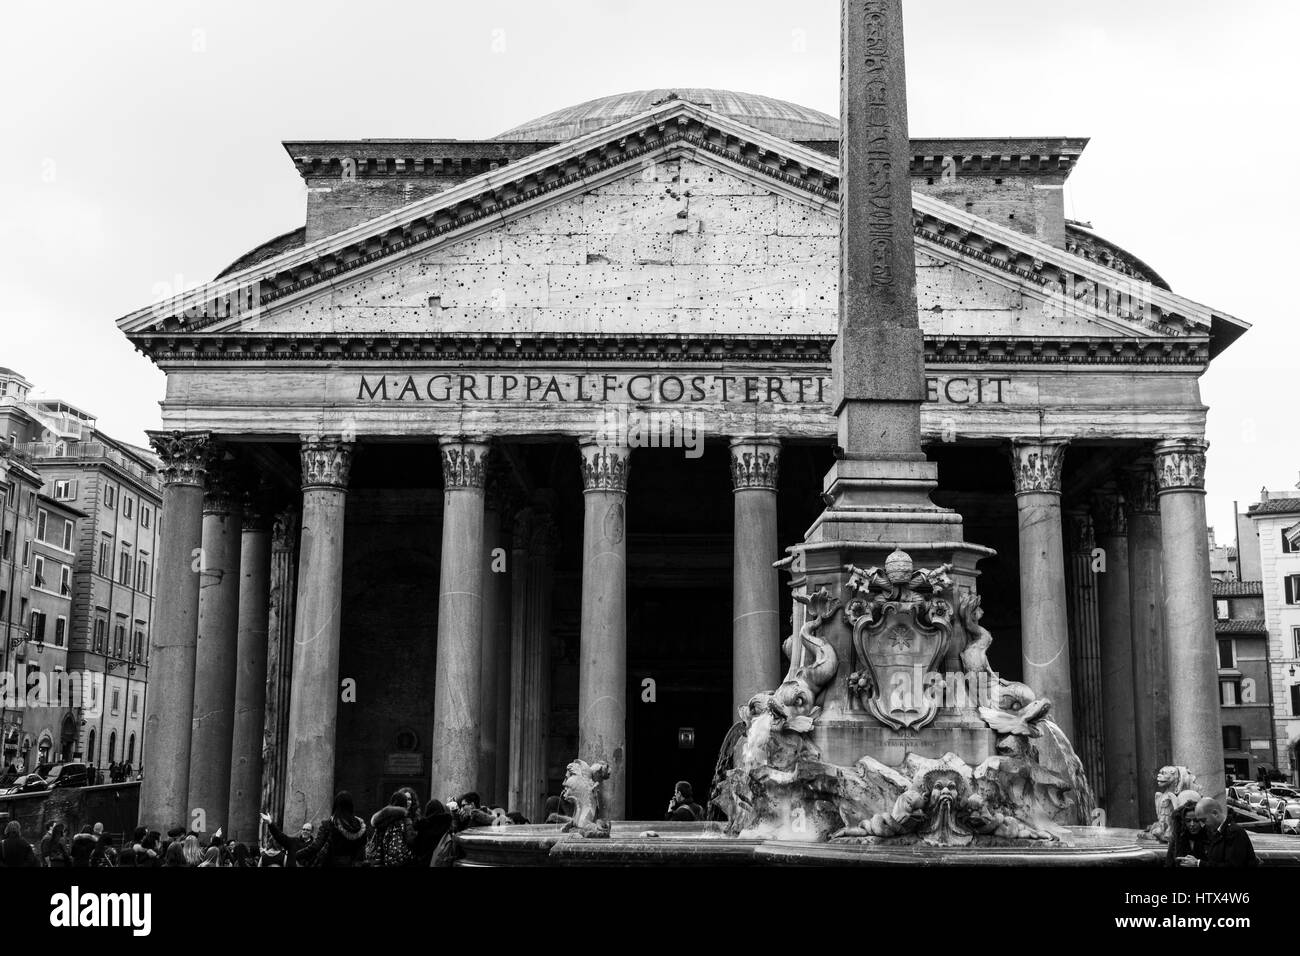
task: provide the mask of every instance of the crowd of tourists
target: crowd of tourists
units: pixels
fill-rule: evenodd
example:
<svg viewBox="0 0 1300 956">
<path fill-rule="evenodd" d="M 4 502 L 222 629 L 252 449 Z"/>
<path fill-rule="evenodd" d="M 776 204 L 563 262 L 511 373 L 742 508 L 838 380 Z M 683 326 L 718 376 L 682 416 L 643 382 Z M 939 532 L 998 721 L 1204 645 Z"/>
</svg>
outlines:
<svg viewBox="0 0 1300 956">
<path fill-rule="evenodd" d="M 456 858 L 454 835 L 468 828 L 526 824 L 530 821 L 517 812 L 482 805 L 479 795 L 472 792 L 445 803 L 435 798 L 422 805 L 413 789 L 404 787 L 393 794 L 388 804 L 366 819 L 357 815 L 351 795 L 342 791 L 335 796 L 330 816 L 316 823 L 304 822 L 296 834 L 286 833 L 269 814 L 262 813 L 266 833 L 261 845 L 227 840 L 220 829 L 209 835 L 177 828 L 165 835 L 142 825 L 119 845 L 113 834 L 106 832 L 102 823 L 87 826 L 70 835 L 62 822 L 53 823 L 36 842 L 28 842 L 18 821 L 7 822 L 0 848 L 0 867 L 226 867 L 363 866 L 392 867 L 448 865 Z M 557 821 L 573 808 L 557 796 L 547 800 L 547 817 Z"/>
</svg>

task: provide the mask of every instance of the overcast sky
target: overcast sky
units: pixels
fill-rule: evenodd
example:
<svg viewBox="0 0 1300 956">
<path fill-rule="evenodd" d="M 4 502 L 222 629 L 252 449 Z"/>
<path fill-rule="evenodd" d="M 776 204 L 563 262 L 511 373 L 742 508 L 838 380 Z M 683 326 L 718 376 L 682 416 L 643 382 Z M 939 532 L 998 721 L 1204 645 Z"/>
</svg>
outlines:
<svg viewBox="0 0 1300 956">
<path fill-rule="evenodd" d="M 158 426 L 164 377 L 117 332 L 113 320 L 175 288 L 208 280 L 246 249 L 302 224 L 306 190 L 279 143 L 287 138 L 485 138 L 559 107 L 607 94 L 653 87 L 716 87 L 769 95 L 838 113 L 838 0 L 673 0 L 412 2 L 129 0 L 54 3 L 7 5 L 0 40 L 0 291 L 0 365 L 16 368 L 43 390 L 97 413 L 102 427 L 124 440 L 144 443 L 143 429 Z M 1300 355 L 1300 329 L 1281 287 L 1296 273 L 1299 191 L 1291 181 L 1299 148 L 1294 43 L 1300 32 L 1300 5 L 1289 0 L 1051 0 L 907 0 L 910 125 L 915 136 L 1088 136 L 1093 139 L 1067 188 L 1067 212 L 1144 259 L 1182 294 L 1255 324 L 1202 379 L 1210 420 L 1209 509 L 1221 542 L 1232 538 L 1232 501 L 1255 502 L 1260 486 L 1291 489 L 1300 477 L 1295 375 Z"/>
</svg>

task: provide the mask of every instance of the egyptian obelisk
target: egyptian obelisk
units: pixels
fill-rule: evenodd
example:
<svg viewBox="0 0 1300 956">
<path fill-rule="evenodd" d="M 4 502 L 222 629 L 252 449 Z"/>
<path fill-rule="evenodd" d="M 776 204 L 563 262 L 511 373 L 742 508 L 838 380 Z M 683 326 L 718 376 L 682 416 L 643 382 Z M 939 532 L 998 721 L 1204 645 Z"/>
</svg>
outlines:
<svg viewBox="0 0 1300 956">
<path fill-rule="evenodd" d="M 918 316 L 901 0 L 842 0 L 839 321 L 833 360 L 838 438 L 837 460 L 826 477 L 823 496 L 826 506 L 788 562 L 795 593 L 808 596 L 825 587 L 830 595 L 846 594 L 847 566 L 883 566 L 895 548 L 907 552 L 917 567 L 932 568 L 951 563 L 957 592 L 975 591 L 976 563 L 994 551 L 964 542 L 960 514 L 934 505 L 929 496 L 937 486 L 937 465 L 928 461 L 922 447 L 921 410 L 925 400 L 924 345 Z M 827 690 L 815 737 L 828 760 L 851 764 L 865 752 L 901 759 L 906 743 L 898 734 L 868 720 L 841 681 Z M 977 719 L 944 732 L 962 735 L 948 738 L 978 762 L 991 752 L 991 735 Z M 820 633 L 833 641 L 839 661 L 859 666 L 847 625 L 832 617 Z M 954 641 L 939 667 L 956 673 L 961 671 Z"/>
</svg>

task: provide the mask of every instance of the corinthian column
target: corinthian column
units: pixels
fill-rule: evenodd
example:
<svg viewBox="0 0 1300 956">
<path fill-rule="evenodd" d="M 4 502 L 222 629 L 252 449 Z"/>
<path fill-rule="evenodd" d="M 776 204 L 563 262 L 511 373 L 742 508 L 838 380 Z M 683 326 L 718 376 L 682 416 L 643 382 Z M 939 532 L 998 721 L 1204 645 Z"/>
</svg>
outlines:
<svg viewBox="0 0 1300 956">
<path fill-rule="evenodd" d="M 1155 471 L 1150 460 L 1125 470 L 1125 486 L 1132 641 L 1131 662 L 1134 690 L 1134 731 L 1136 751 L 1137 803 L 1140 825 L 1145 826 L 1155 822 L 1155 810 L 1150 795 L 1154 791 L 1156 773 L 1170 760 L 1170 688 L 1168 672 L 1163 603 L 1162 532 Z"/>
<path fill-rule="evenodd" d="M 1054 440 L 1013 441 L 1012 460 L 1019 525 L 1020 591 L 1023 680 L 1040 695 L 1052 700 L 1052 717 L 1070 739 L 1074 738 L 1072 697 L 1068 647 L 1068 631 L 1061 504 L 1061 475 L 1067 442 Z"/>
<path fill-rule="evenodd" d="M 1217 647 L 1213 619 L 1204 489 L 1205 455 L 1209 444 L 1196 438 L 1160 442 L 1155 449 L 1163 547 L 1162 562 L 1164 577 L 1164 625 L 1168 646 L 1172 763 L 1192 770 L 1208 796 L 1221 800 L 1225 791 L 1223 753 L 1219 712 Z"/>
<path fill-rule="evenodd" d="M 1095 495 L 1093 513 L 1098 545 L 1101 549 L 1105 568 L 1096 575 L 1101 636 L 1101 657 L 1105 777 L 1106 788 L 1104 805 L 1110 826 L 1134 828 L 1139 825 L 1138 765 L 1135 729 L 1135 688 L 1131 626 L 1129 542 L 1124 500 L 1117 491 L 1105 490 Z"/>
<path fill-rule="evenodd" d="M 143 766 L 138 823 L 164 832 L 175 827 L 189 828 L 187 793 L 189 776 L 199 595 L 198 563 L 202 536 L 202 509 L 209 450 L 208 433 L 150 432 L 148 438 L 162 460 L 161 537 L 157 559 L 157 600 L 150 640 L 150 676 L 155 692 L 146 695 Z"/>
<path fill-rule="evenodd" d="M 211 832 L 220 827 L 229 828 L 228 812 L 234 715 L 239 601 L 241 505 L 233 476 L 226 469 L 210 470 L 204 504 L 198 628 L 188 802 L 194 830 Z"/>
<path fill-rule="evenodd" d="M 254 842 L 259 838 L 260 823 L 263 745 L 267 668 L 268 609 L 271 565 L 271 522 L 260 498 L 246 503 L 243 514 L 241 546 L 235 702 L 229 802 L 229 837 L 237 841 Z"/>
<path fill-rule="evenodd" d="M 330 814 L 333 792 L 337 710 L 339 699 L 339 646 L 346 491 L 353 451 L 352 445 L 336 439 L 311 436 L 302 440 L 302 487 L 301 534 L 287 754 L 285 820 L 300 822 L 322 819 Z"/>
<path fill-rule="evenodd" d="M 778 559 L 777 492 L 781 444 L 772 436 L 734 439 L 729 445 L 734 507 L 733 608 L 733 713 L 757 693 L 774 689 L 780 681 L 779 578 L 773 563 Z"/>
<path fill-rule="evenodd" d="M 277 515 L 273 525 L 267 644 L 267 674 L 263 747 L 262 807 L 276 820 L 283 819 L 285 807 L 285 778 L 288 744 L 289 701 L 291 694 L 293 647 L 293 625 L 296 584 L 296 555 L 298 540 L 299 516 L 295 508 L 289 508 Z M 294 826 L 293 822 L 285 820 L 285 826 Z"/>
<path fill-rule="evenodd" d="M 481 661 L 478 786 L 481 797 L 494 805 L 501 805 L 507 802 L 507 790 L 498 787 L 498 767 L 508 765 L 508 748 L 499 746 L 498 705 L 500 685 L 508 685 L 509 638 L 510 634 L 510 574 L 514 572 L 509 559 L 510 541 L 503 531 L 507 511 L 501 476 L 490 474 L 485 498 L 482 594 Z"/>
<path fill-rule="evenodd" d="M 580 443 L 584 493 L 584 527 L 579 678 L 579 756 L 588 762 L 601 761 L 610 766 L 611 776 L 602 788 L 602 800 L 611 820 L 625 818 L 626 725 L 626 507 L 629 448 L 588 439 Z"/>
<path fill-rule="evenodd" d="M 439 587 L 437 666 L 434 705 L 432 780 L 445 791 L 456 796 L 477 788 L 482 653 L 481 648 L 485 465 L 489 449 L 486 437 L 468 438 L 462 436 L 440 440 L 444 488 L 441 564 Z"/>
</svg>

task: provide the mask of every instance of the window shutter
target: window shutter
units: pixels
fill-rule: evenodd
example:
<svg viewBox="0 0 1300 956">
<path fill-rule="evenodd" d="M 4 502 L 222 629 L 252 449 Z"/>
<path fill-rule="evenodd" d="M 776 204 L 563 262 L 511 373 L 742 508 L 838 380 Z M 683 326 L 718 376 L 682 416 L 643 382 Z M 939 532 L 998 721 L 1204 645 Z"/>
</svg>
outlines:
<svg viewBox="0 0 1300 956">
<path fill-rule="evenodd" d="M 1294 590 L 1295 580 L 1295 576 L 1289 576 L 1285 578 L 1285 604 L 1296 604 Z"/>
</svg>

